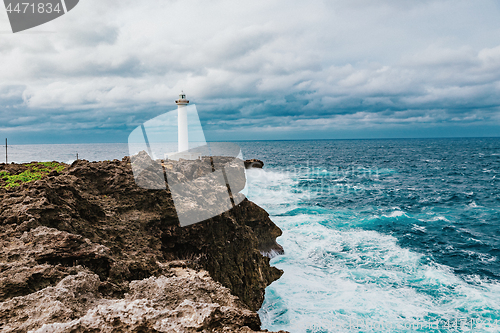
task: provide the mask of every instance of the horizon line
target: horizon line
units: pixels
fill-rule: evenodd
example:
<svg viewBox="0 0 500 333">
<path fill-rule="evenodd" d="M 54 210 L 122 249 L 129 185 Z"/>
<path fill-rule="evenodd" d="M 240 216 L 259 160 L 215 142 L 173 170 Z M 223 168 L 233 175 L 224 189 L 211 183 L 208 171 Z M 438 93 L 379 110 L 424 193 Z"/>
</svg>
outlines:
<svg viewBox="0 0 500 333">
<path fill-rule="evenodd" d="M 217 140 L 207 141 L 207 143 L 214 142 L 272 142 L 287 141 L 291 142 L 296 141 L 344 141 L 383 140 L 420 140 L 443 139 L 499 139 L 500 135 L 498 136 L 458 136 L 456 137 L 452 136 L 448 137 L 414 137 L 384 138 L 345 138 L 311 139 L 265 139 L 235 140 Z M 76 143 L 32 143 L 8 144 L 8 146 L 21 145 L 66 145 L 89 144 L 128 144 L 128 142 L 78 142 Z M 156 142 L 159 143 L 173 143 L 171 142 Z M 5 147 L 5 145 L 1 145 L 0 147 Z"/>
</svg>

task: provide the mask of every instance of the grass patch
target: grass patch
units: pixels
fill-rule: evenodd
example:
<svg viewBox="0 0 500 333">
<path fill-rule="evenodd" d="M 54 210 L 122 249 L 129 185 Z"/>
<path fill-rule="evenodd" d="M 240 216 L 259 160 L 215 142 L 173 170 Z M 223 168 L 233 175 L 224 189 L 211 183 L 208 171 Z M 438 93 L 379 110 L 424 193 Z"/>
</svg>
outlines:
<svg viewBox="0 0 500 333">
<path fill-rule="evenodd" d="M 66 165 L 55 162 L 38 162 L 32 163 L 26 165 L 28 169 L 18 174 L 11 174 L 7 171 L 0 171 L 0 179 L 4 181 L 5 185 L 1 187 L 7 188 L 11 188 L 20 186 L 22 184 L 32 182 L 41 179 L 48 174 L 53 171 L 55 171 L 59 173 L 64 170 L 65 166 Z"/>
</svg>

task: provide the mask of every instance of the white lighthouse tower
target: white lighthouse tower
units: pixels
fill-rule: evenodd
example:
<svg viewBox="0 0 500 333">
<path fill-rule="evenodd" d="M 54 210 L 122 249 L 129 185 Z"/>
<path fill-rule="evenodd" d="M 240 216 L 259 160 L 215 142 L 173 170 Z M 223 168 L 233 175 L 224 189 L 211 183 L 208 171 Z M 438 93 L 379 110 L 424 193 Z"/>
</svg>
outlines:
<svg viewBox="0 0 500 333">
<path fill-rule="evenodd" d="M 178 152 L 181 152 L 189 150 L 188 124 L 187 113 L 186 107 L 190 102 L 186 99 L 186 95 L 182 91 L 179 96 L 179 100 L 174 101 L 178 107 Z"/>
<path fill-rule="evenodd" d="M 164 155 L 166 160 L 176 160 L 183 159 L 188 160 L 201 159 L 201 152 L 189 151 L 188 114 L 188 106 L 189 102 L 186 98 L 186 96 L 183 91 L 179 95 L 179 99 L 175 101 L 178 107 L 178 147 L 177 152 L 168 153 Z M 199 139 L 199 133 L 201 129 L 200 125 L 196 126 L 195 123 L 191 140 Z M 196 109 L 190 109 L 190 121 L 195 122 L 193 116 L 193 110 L 196 114 Z M 191 150 L 200 145 L 195 142 L 192 145 Z M 203 141 L 205 140 L 203 135 Z"/>
</svg>

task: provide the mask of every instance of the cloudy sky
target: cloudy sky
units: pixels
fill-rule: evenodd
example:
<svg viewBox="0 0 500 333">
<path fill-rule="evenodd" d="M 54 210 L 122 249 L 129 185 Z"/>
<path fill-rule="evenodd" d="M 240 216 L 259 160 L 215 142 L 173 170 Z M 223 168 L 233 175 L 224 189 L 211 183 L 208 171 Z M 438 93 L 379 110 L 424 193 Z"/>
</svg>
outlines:
<svg viewBox="0 0 500 333">
<path fill-rule="evenodd" d="M 49 23 L 25 32 L 12 34 L 6 12 L 0 7 L 0 135 L 15 143 L 125 142 L 132 129 L 149 119 L 176 108 L 174 101 L 182 89 L 196 106 L 209 140 L 368 138 L 490 136 L 500 136 L 500 0 L 322 0 L 298 1 L 294 0 L 210 1 L 193 0 L 147 1 L 115 0 L 82 0 L 71 12 Z"/>
</svg>

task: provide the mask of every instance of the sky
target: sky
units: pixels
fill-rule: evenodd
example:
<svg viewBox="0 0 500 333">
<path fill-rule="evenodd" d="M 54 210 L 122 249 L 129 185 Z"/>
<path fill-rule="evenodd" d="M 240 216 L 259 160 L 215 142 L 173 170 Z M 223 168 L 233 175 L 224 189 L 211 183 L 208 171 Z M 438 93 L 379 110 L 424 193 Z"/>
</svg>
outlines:
<svg viewBox="0 0 500 333">
<path fill-rule="evenodd" d="M 0 6 L 0 137 L 8 137 L 13 144 L 56 143 L 127 142 L 128 135 L 138 126 L 150 119 L 176 108 L 175 101 L 182 89 L 197 108 L 208 141 L 242 140 L 343 139 L 500 136 L 500 0 L 419 0 L 330 0 L 326 1 L 266 0 L 241 1 L 161 0 L 136 1 L 126 0 L 82 0 L 74 9 L 56 20 L 24 32 L 12 34 L 5 8 Z"/>
</svg>

